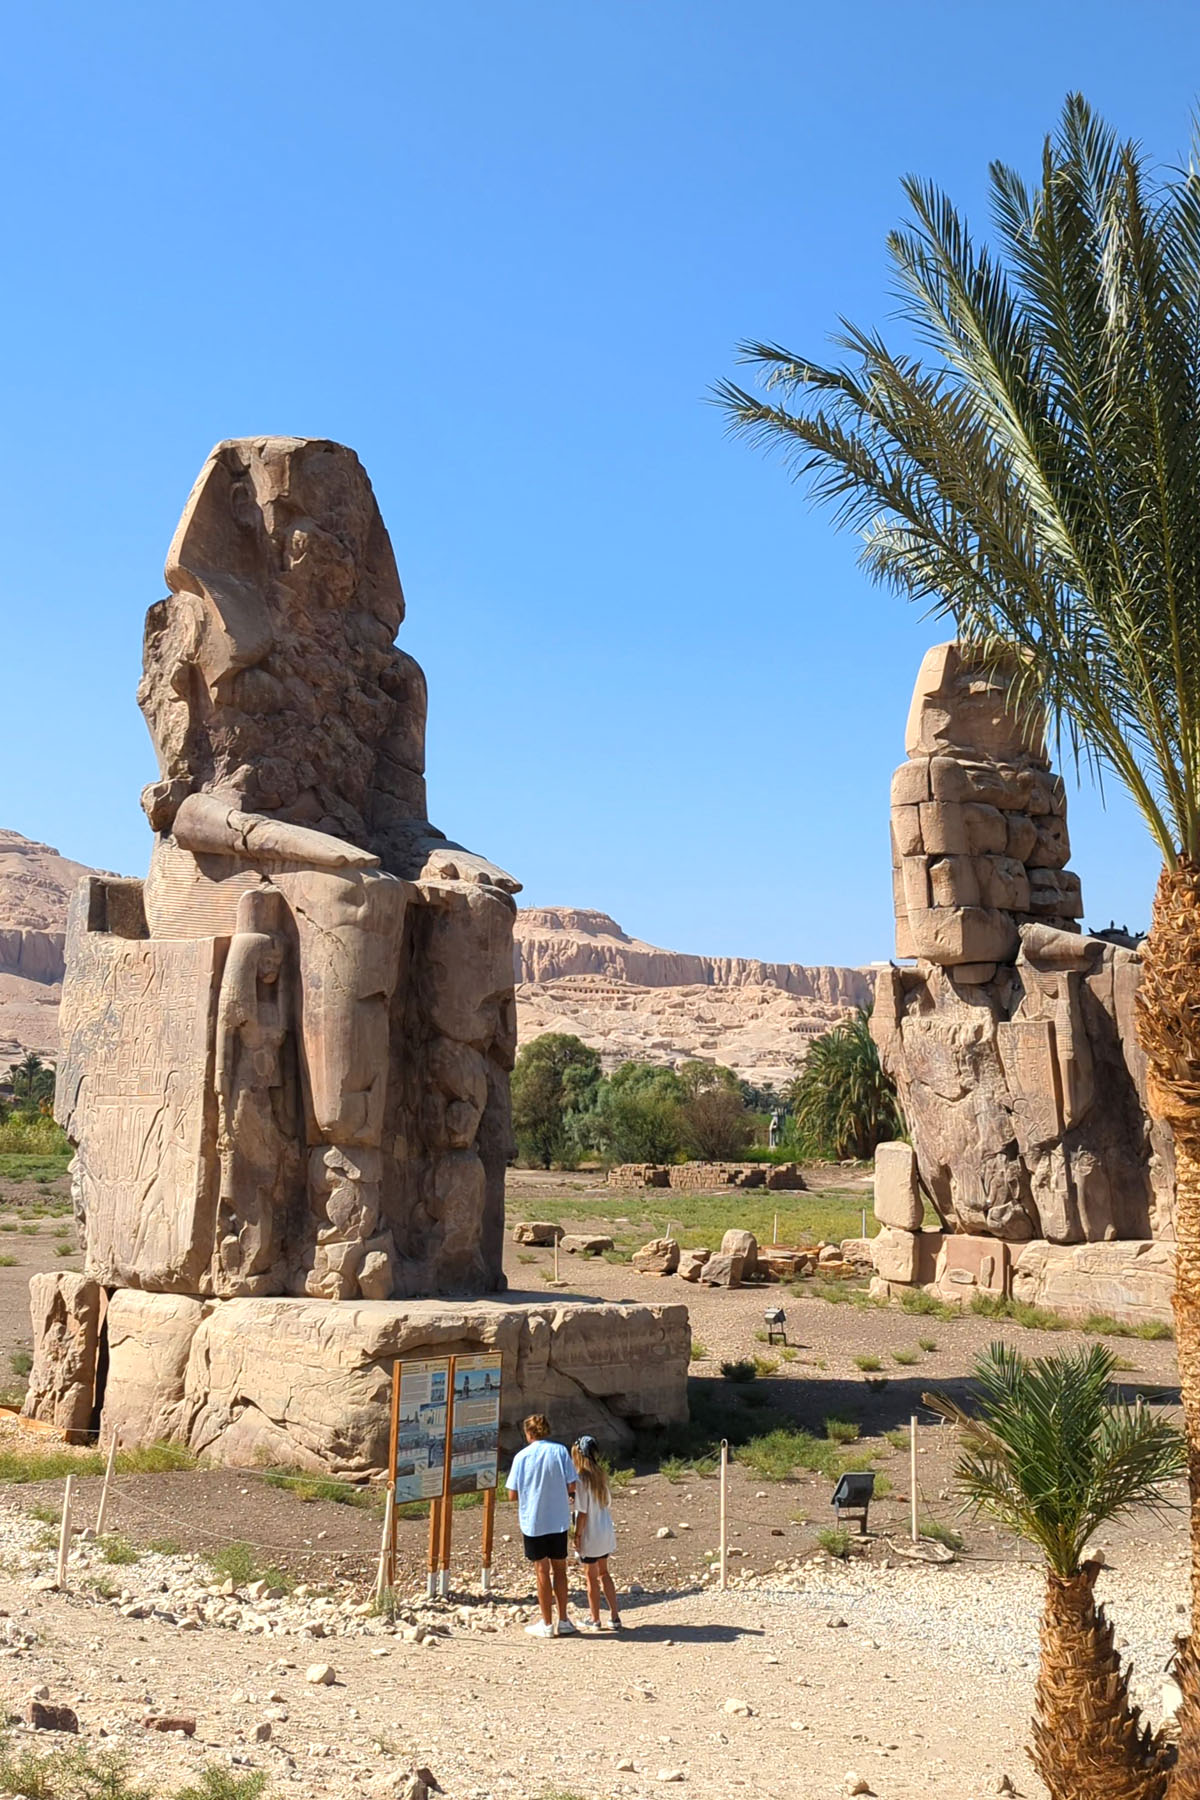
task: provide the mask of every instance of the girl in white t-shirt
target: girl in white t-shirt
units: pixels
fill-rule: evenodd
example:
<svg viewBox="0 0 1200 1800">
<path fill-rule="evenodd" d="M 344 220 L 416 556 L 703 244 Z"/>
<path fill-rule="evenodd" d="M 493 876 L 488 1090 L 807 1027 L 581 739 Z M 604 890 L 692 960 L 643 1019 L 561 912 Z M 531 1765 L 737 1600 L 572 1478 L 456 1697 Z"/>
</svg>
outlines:
<svg viewBox="0 0 1200 1800">
<path fill-rule="evenodd" d="M 622 1628 L 616 1591 L 608 1569 L 608 1558 L 616 1549 L 615 1531 L 609 1505 L 610 1495 L 607 1477 L 599 1458 L 599 1449 L 595 1438 L 585 1434 L 572 1447 L 571 1455 L 576 1469 L 574 1548 L 584 1567 L 591 1618 L 583 1628 L 601 1630 L 601 1591 L 610 1610 L 613 1630 Z"/>
</svg>

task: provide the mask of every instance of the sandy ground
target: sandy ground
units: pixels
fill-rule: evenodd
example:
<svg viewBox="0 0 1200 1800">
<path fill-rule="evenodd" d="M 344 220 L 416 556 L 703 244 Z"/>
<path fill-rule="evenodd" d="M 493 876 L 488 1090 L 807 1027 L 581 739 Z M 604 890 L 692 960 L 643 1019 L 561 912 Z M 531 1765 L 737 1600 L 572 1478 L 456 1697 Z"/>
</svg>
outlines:
<svg viewBox="0 0 1200 1800">
<path fill-rule="evenodd" d="M 0 1706 L 19 1714 L 36 1686 L 75 1706 L 90 1742 L 126 1745 L 168 1794 L 205 1761 L 248 1759 L 282 1792 L 330 1796 L 391 1788 L 411 1766 L 429 1765 L 452 1797 L 609 1800 L 681 1786 L 706 1797 L 741 1791 L 770 1800 L 818 1800 L 843 1793 L 852 1770 L 880 1796 L 983 1800 L 1007 1773 L 1023 1795 L 1041 1795 L 1023 1752 L 1035 1665 L 1040 1576 L 1006 1535 L 959 1516 L 951 1485 L 952 1439 L 920 1406 L 928 1387 L 961 1388 L 976 1352 L 1003 1331 L 1031 1355 L 1085 1341 L 971 1318 L 949 1322 L 783 1294 L 793 1357 L 743 1399 L 819 1434 L 827 1417 L 851 1418 L 893 1492 L 874 1506 L 864 1554 L 845 1564 L 820 1554 L 815 1532 L 830 1521 L 830 1480 L 819 1475 L 772 1483 L 736 1466 L 729 1482 L 733 1586 L 715 1593 L 709 1565 L 717 1540 L 718 1483 L 687 1474 L 673 1481 L 644 1464 L 616 1491 L 617 1579 L 625 1594 L 629 1635 L 534 1642 L 522 1630 L 532 1596 L 511 1510 L 499 1511 L 494 1606 L 473 1598 L 479 1513 L 456 1514 L 454 1585 L 468 1612 L 445 1611 L 450 1633 L 419 1644 L 351 1608 L 368 1596 L 380 1529 L 376 1511 L 302 1500 L 240 1471 L 199 1471 L 120 1478 L 111 1525 L 143 1553 L 135 1564 L 109 1566 L 97 1545 L 77 1549 L 67 1595 L 41 1587 L 53 1562 L 46 1523 L 61 1499 L 62 1482 L 0 1489 L 0 1663 Z M 1100 1580 L 1152 1714 L 1186 1594 L 1183 1518 L 1139 1516 L 1102 1539 L 1110 1565 Z M 721 1358 L 769 1353 L 756 1337 L 771 1290 L 710 1291 L 639 1275 L 627 1265 L 561 1258 L 566 1296 L 686 1301 L 708 1355 L 692 1367 L 698 1390 L 730 1395 L 717 1370 Z M 196 1558 L 233 1540 L 331 1599 L 326 1628 L 295 1602 L 228 1601 L 229 1621 L 180 1626 L 183 1588 L 212 1576 Z M 881 1435 L 904 1426 L 919 1412 L 919 1512 L 961 1530 L 966 1548 L 950 1568 L 916 1566 L 902 1558 L 909 1508 L 907 1450 Z M 37 1234 L 0 1237 L 21 1265 L 1 1272 L 0 1319 L 17 1342 L 11 1306 L 33 1267 L 76 1266 L 56 1252 L 58 1221 L 41 1220 Z M 1176 1380 L 1173 1344 L 1120 1339 L 1124 1381 L 1170 1406 Z M 545 1299 L 552 1257 L 513 1250 L 508 1268 L 514 1292 Z M 418 1594 L 426 1526 L 401 1522 L 402 1590 Z M 146 1707 L 195 1714 L 193 1740 L 144 1732 Z M 536 1216 L 537 1182 L 523 1178 L 509 1216 Z M 866 1355 L 883 1363 L 887 1385 L 872 1393 L 854 1359 Z M 315 1688 L 303 1675 L 318 1658 L 335 1666 L 336 1684 Z M 99 1484 L 80 1483 L 79 1524 L 92 1522 Z M 589 1223 L 603 1202 L 578 1182 L 578 1223 Z"/>
</svg>

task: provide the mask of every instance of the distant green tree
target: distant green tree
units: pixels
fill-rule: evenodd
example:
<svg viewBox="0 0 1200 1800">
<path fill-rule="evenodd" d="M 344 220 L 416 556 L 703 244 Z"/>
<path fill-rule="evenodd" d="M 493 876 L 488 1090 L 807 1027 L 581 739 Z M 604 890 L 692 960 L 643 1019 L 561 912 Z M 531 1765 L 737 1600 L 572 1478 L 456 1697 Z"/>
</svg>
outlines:
<svg viewBox="0 0 1200 1800">
<path fill-rule="evenodd" d="M 594 1146 L 609 1162 L 672 1162 L 683 1147 L 684 1125 L 682 1109 L 686 1094 L 683 1082 L 672 1068 L 662 1065 L 627 1060 L 600 1085 L 594 1111 L 586 1124 Z"/>
<path fill-rule="evenodd" d="M 685 1100 L 681 1108 L 684 1149 L 694 1158 L 705 1161 L 735 1160 L 749 1145 L 753 1136 L 753 1122 L 734 1078 L 732 1085 L 716 1082 L 700 1087 Z"/>
<path fill-rule="evenodd" d="M 19 1111 L 35 1114 L 54 1101 L 55 1071 L 53 1065 L 46 1064 L 36 1052 L 30 1051 L 18 1062 L 9 1066 L 9 1079 L 15 1105 Z"/>
<path fill-rule="evenodd" d="M 869 1027 L 869 1012 L 862 1010 L 813 1042 L 802 1070 L 791 1088 L 792 1119 L 790 1128 L 792 1139 L 803 1154 L 834 1160 L 870 1157 L 880 1142 L 903 1136 L 905 1127 L 895 1087 L 883 1069 Z"/>
<path fill-rule="evenodd" d="M 690 1100 L 700 1093 L 720 1089 L 740 1094 L 741 1085 L 733 1071 L 725 1066 L 698 1059 L 688 1059 L 679 1065 L 677 1075 L 686 1100 Z"/>
<path fill-rule="evenodd" d="M 600 1054 L 574 1035 L 551 1032 L 531 1041 L 519 1052 L 511 1080 L 513 1127 L 521 1159 L 548 1168 L 554 1163 L 574 1162 L 581 1144 L 577 1121 L 592 1109 L 600 1079 Z"/>
</svg>

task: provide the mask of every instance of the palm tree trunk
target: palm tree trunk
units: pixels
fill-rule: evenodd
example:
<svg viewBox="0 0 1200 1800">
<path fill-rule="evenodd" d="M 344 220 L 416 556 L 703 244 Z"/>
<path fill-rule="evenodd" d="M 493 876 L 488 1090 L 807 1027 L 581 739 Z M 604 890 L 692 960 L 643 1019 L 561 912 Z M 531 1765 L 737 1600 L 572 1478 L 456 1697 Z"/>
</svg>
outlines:
<svg viewBox="0 0 1200 1800">
<path fill-rule="evenodd" d="M 1163 1800 L 1167 1792 L 1168 1754 L 1159 1735 L 1140 1725 L 1139 1711 L 1128 1702 L 1128 1678 L 1113 1644 L 1113 1628 L 1095 1602 L 1093 1588 L 1099 1565 L 1089 1562 L 1075 1575 L 1066 1579 L 1049 1571 L 1041 1631 L 1041 1658 L 1036 1689 L 1031 1758 L 1052 1800 Z"/>
<path fill-rule="evenodd" d="M 1200 1643 L 1200 867 L 1182 860 L 1175 870 L 1163 869 L 1156 894 L 1151 932 L 1144 951 L 1143 979 L 1138 997 L 1138 1036 L 1149 1060 L 1149 1102 L 1152 1113 L 1172 1125 L 1176 1163 L 1176 1271 L 1174 1307 L 1179 1372 L 1187 1435 L 1191 1518 L 1191 1642 L 1180 1657 L 1179 1680 L 1183 1695 L 1178 1717 L 1181 1755 L 1171 1778 L 1170 1800 L 1200 1800 L 1200 1659 L 1190 1645 Z"/>
</svg>

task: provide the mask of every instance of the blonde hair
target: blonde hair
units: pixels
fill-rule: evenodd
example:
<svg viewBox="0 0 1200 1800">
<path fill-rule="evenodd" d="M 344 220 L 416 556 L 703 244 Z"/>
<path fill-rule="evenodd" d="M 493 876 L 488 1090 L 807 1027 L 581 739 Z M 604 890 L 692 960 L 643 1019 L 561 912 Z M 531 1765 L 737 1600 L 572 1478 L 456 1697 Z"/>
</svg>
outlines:
<svg viewBox="0 0 1200 1800">
<path fill-rule="evenodd" d="M 571 1450 L 572 1459 L 580 1478 L 586 1485 L 589 1493 L 600 1507 L 608 1507 L 610 1500 L 610 1491 L 608 1477 L 603 1465 L 597 1458 L 583 1455 L 577 1443 Z"/>
<path fill-rule="evenodd" d="M 546 1416 L 541 1414 L 535 1414 L 527 1417 L 523 1420 L 523 1429 L 527 1436 L 534 1439 L 543 1439 L 549 1436 L 550 1429 L 549 1422 Z"/>
</svg>

